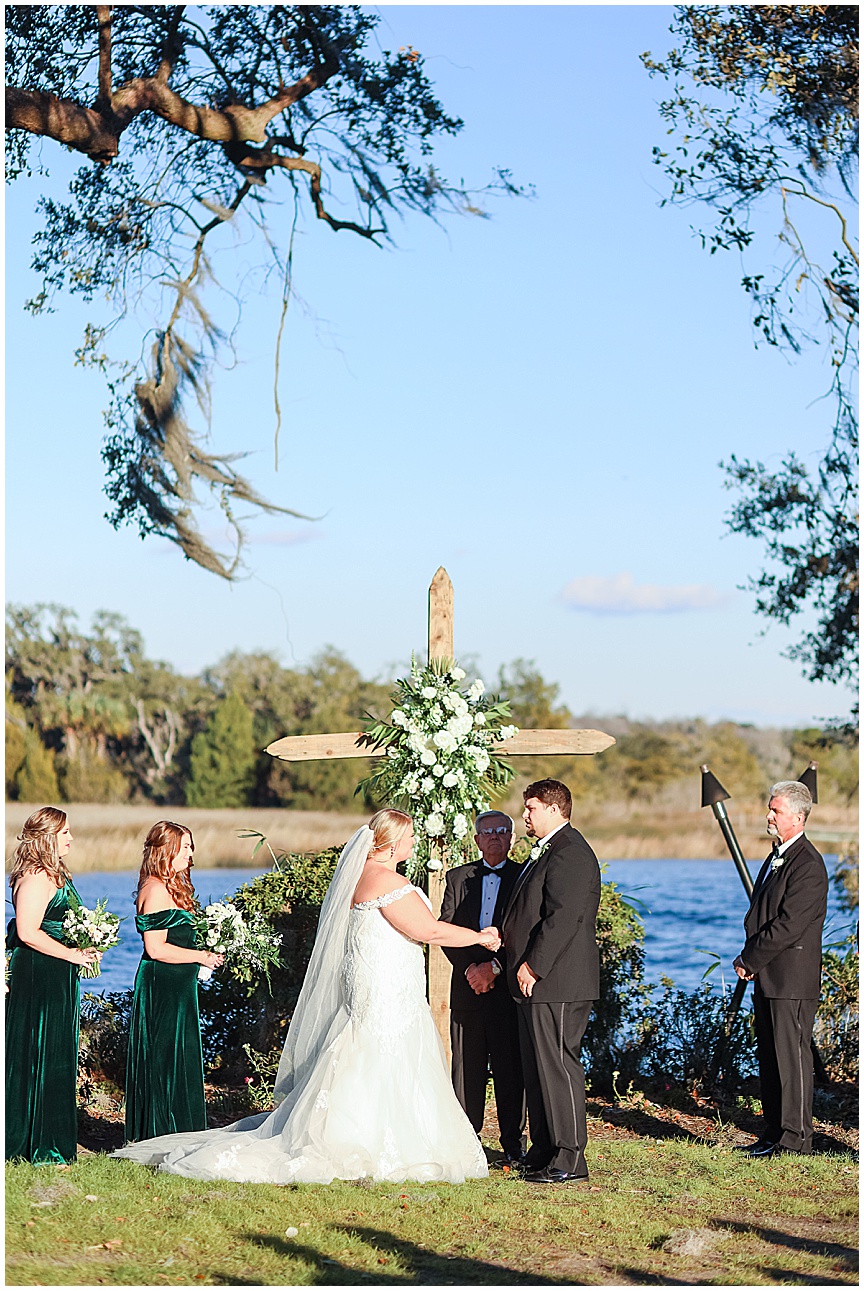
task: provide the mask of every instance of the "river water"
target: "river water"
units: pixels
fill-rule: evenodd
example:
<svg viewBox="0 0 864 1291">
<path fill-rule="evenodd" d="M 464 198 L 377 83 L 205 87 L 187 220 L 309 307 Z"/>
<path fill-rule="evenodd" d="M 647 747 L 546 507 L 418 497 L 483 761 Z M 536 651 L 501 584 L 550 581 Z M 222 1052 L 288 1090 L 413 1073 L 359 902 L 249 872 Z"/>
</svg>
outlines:
<svg viewBox="0 0 864 1291">
<path fill-rule="evenodd" d="M 735 978 L 730 964 L 743 945 L 743 919 L 748 903 L 742 884 L 731 860 L 622 860 L 607 863 L 604 877 L 615 882 L 622 894 L 635 905 L 645 924 L 645 979 L 656 984 L 662 974 L 672 978 L 678 986 L 694 991 L 713 960 L 710 951 L 720 956 L 726 984 Z M 127 917 L 121 928 L 122 943 L 104 956 L 102 976 L 83 986 L 92 991 L 121 991 L 132 987 L 141 953 L 141 939 L 135 931 L 133 893 L 137 879 L 136 871 L 88 872 L 74 879 L 85 906 L 92 907 L 100 897 L 107 897 L 109 910 Z M 196 891 L 203 904 L 233 893 L 241 884 L 266 870 L 262 869 L 194 869 Z M 851 919 L 839 907 L 831 887 L 825 941 L 838 940 Z M 709 979 L 719 990 L 721 983 L 719 967 Z M 13 911 L 7 898 L 7 922 Z M 835 858 L 827 857 L 830 873 Z M 759 865 L 750 866 L 754 879 Z"/>
</svg>

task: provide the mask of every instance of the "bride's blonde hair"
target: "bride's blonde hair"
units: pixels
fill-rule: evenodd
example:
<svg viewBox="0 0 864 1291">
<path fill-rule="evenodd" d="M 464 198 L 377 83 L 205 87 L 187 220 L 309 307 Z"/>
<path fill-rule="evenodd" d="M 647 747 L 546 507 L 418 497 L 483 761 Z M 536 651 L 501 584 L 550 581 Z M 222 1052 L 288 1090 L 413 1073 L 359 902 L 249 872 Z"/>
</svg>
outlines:
<svg viewBox="0 0 864 1291">
<path fill-rule="evenodd" d="M 368 823 L 374 835 L 370 855 L 374 852 L 395 847 L 400 841 L 413 823 L 412 817 L 404 812 L 394 809 L 383 809 L 375 814 Z"/>
</svg>

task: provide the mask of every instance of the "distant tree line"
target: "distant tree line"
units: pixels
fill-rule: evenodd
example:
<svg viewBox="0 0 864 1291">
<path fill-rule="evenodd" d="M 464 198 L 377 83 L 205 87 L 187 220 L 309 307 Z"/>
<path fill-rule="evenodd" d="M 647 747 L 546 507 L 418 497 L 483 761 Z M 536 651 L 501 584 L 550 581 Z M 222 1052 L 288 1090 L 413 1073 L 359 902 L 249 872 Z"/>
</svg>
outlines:
<svg viewBox="0 0 864 1291">
<path fill-rule="evenodd" d="M 284 763 L 262 752 L 265 746 L 281 735 L 359 729 L 368 713 L 383 715 L 389 711 L 390 681 L 367 680 L 341 653 L 329 646 L 302 668 L 286 668 L 269 652 L 231 653 L 196 676 L 185 676 L 146 655 L 142 635 L 118 615 L 100 610 L 84 632 L 71 609 L 54 605 L 12 606 L 7 609 L 6 670 L 6 797 L 28 802 L 135 802 L 202 807 L 283 806 L 298 809 L 366 810 L 376 804 L 353 795 L 357 784 L 370 770 L 367 761 Z M 668 722 L 632 722 L 624 718 L 575 715 L 559 700 L 559 686 L 544 679 L 531 661 L 517 660 L 501 669 L 488 686 L 510 702 L 516 724 L 526 727 L 600 726 L 616 736 L 617 744 L 598 758 L 516 758 L 517 777 L 505 806 L 518 806 L 522 787 L 531 779 L 550 774 L 567 780 L 578 800 L 652 798 L 693 774 L 705 760 L 736 797 L 761 796 L 772 781 L 801 771 L 810 757 L 820 761 L 820 797 L 850 803 L 857 791 L 857 750 L 848 732 L 816 729 L 776 731 L 699 719 Z"/>
</svg>

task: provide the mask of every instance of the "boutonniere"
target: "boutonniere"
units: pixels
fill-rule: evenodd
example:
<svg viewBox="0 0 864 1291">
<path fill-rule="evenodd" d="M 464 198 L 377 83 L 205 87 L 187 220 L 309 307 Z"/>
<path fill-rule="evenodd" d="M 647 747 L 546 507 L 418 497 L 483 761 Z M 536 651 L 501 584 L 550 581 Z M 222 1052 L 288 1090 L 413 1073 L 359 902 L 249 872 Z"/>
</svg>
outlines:
<svg viewBox="0 0 864 1291">
<path fill-rule="evenodd" d="M 777 854 L 772 858 L 770 867 L 772 872 L 780 868 L 783 864 L 786 858 L 786 856 L 782 854 Z"/>
<path fill-rule="evenodd" d="M 531 850 L 529 854 L 529 860 L 532 862 L 537 860 L 545 849 L 546 845 L 545 843 L 537 843 Z"/>
</svg>

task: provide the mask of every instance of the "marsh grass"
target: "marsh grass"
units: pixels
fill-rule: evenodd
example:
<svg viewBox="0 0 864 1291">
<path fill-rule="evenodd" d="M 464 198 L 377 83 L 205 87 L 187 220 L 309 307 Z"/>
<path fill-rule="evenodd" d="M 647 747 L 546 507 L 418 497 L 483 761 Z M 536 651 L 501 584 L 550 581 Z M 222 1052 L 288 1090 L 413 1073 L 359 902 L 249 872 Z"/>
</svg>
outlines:
<svg viewBox="0 0 864 1291">
<path fill-rule="evenodd" d="M 249 866 L 253 843 L 239 836 L 248 827 L 265 834 L 274 847 L 297 852 L 316 851 L 342 843 L 367 819 L 367 815 L 257 808 L 227 809 L 196 809 L 138 804 L 69 804 L 68 811 L 75 841 L 70 859 L 73 872 L 137 869 L 146 832 L 157 819 L 166 818 L 189 824 L 195 838 L 198 868 Z M 592 843 L 600 860 L 726 858 L 725 846 L 710 811 L 684 810 L 675 800 L 653 804 L 642 801 L 583 802 L 574 804 L 574 822 Z M 763 805 L 759 803 L 733 804 L 730 812 L 746 856 L 759 860 L 767 854 Z M 824 851 L 836 851 L 835 835 L 857 836 L 857 809 L 821 804 L 808 832 L 820 846 L 820 828 L 828 837 Z M 6 810 L 6 847 L 7 869 L 22 823 L 38 804 L 7 803 Z M 253 863 L 267 865 L 266 855 L 262 850 Z"/>
<path fill-rule="evenodd" d="M 143 843 L 150 826 L 160 819 L 176 820 L 190 828 L 195 840 L 196 868 L 268 866 L 270 856 L 263 848 L 252 862 L 253 840 L 239 836 L 243 830 L 253 829 L 265 834 L 275 848 L 299 852 L 318 851 L 344 842 L 369 816 L 262 808 L 214 809 L 105 804 L 70 804 L 67 809 L 74 840 L 69 862 L 73 873 L 138 869 Z M 7 870 L 23 820 L 36 808 L 32 804 L 8 803 L 6 807 L 6 848 Z"/>
<path fill-rule="evenodd" d="M 758 1165 L 723 1147 L 674 1139 L 597 1143 L 591 1146 L 591 1185 L 537 1187 L 495 1170 L 487 1180 L 451 1185 L 333 1183 L 328 1186 L 280 1187 L 187 1181 L 98 1154 L 62 1170 L 19 1164 L 7 1167 L 8 1285 L 499 1285 L 701 1283 L 725 1285 L 856 1284 L 857 1172 L 849 1156 L 786 1157 Z M 680 1253 L 680 1231 L 698 1236 L 699 1254 Z"/>
</svg>

